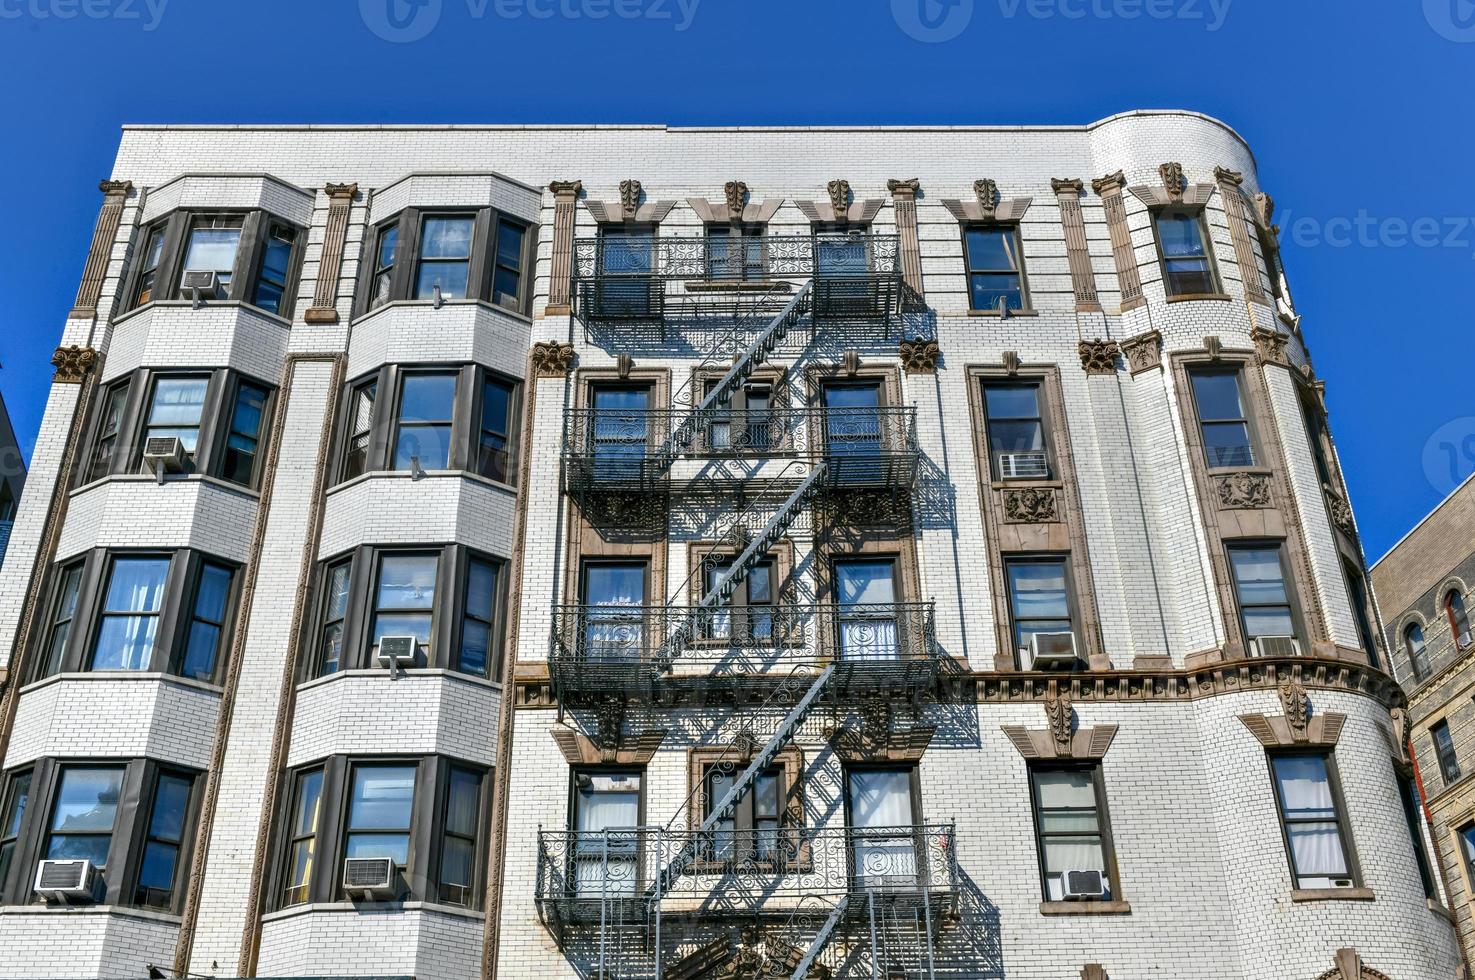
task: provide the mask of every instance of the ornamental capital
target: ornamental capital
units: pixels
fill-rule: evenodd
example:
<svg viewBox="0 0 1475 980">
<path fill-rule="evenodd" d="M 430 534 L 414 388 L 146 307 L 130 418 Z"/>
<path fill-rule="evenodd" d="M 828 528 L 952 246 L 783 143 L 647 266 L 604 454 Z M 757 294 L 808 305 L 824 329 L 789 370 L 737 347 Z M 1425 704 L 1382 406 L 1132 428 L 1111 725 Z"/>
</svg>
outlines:
<svg viewBox="0 0 1475 980">
<path fill-rule="evenodd" d="M 106 195 L 113 196 L 125 196 L 132 190 L 133 186 L 132 181 L 122 180 L 104 180 L 99 183 L 99 190 Z"/>
<path fill-rule="evenodd" d="M 531 354 L 534 377 L 562 377 L 567 375 L 572 367 L 575 355 L 572 344 L 549 341 L 534 343 Z"/>
<path fill-rule="evenodd" d="M 554 181 L 550 183 L 549 190 L 557 196 L 566 197 L 574 197 L 582 190 L 582 182 L 579 180 L 567 180 L 565 181 Z"/>
<path fill-rule="evenodd" d="M 895 197 L 910 196 L 914 197 L 920 189 L 920 182 L 918 177 L 903 179 L 888 179 L 887 184 L 888 191 Z"/>
<path fill-rule="evenodd" d="M 1126 182 L 1124 172 L 1120 170 L 1092 181 L 1092 187 L 1094 192 L 1099 195 L 1104 195 L 1106 191 L 1114 189 L 1118 191 L 1125 187 Z"/>
<path fill-rule="evenodd" d="M 337 200 L 352 200 L 358 193 L 358 183 L 329 183 L 325 184 L 325 192 L 330 199 Z"/>
<path fill-rule="evenodd" d="M 1077 346 L 1083 369 L 1089 374 L 1114 374 L 1116 370 L 1116 360 L 1121 351 L 1117 341 L 1098 339 L 1091 340 L 1081 340 Z"/>
<path fill-rule="evenodd" d="M 96 350 L 73 345 L 68 347 L 57 347 L 50 362 L 55 366 L 54 383 L 61 384 L 81 384 L 91 372 L 97 363 L 98 355 Z"/>
<path fill-rule="evenodd" d="M 1052 190 L 1059 196 L 1064 195 L 1077 196 L 1084 190 L 1084 181 L 1078 178 L 1056 178 L 1051 181 Z"/>
<path fill-rule="evenodd" d="M 1228 184 L 1238 187 L 1243 183 L 1244 176 L 1242 172 L 1234 171 L 1227 168 L 1216 166 L 1214 172 L 1217 181 L 1223 184 Z"/>
</svg>

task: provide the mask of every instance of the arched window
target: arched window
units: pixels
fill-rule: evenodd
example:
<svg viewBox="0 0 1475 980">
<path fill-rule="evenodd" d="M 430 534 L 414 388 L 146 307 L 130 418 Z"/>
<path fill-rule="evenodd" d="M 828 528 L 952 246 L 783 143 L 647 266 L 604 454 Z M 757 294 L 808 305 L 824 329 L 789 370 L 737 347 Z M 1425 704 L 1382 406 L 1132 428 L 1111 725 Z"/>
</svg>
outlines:
<svg viewBox="0 0 1475 980">
<path fill-rule="evenodd" d="M 1445 597 L 1445 609 L 1457 649 L 1462 651 L 1470 645 L 1471 641 L 1469 622 L 1463 597 L 1458 590 L 1451 590 Z"/>
<path fill-rule="evenodd" d="M 1408 626 L 1404 632 L 1404 640 L 1405 650 L 1416 678 L 1422 679 L 1428 676 L 1430 666 L 1428 662 L 1424 633 L 1422 628 L 1417 622 Z"/>
</svg>

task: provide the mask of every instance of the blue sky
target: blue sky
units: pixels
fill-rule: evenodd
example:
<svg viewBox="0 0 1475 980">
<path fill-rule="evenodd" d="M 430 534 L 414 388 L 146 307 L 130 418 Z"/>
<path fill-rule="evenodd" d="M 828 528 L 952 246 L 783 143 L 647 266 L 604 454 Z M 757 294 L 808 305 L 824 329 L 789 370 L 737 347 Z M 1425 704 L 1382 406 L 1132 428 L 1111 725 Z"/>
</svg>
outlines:
<svg viewBox="0 0 1475 980">
<path fill-rule="evenodd" d="M 1475 466 L 1475 416 L 1469 340 L 1475 303 L 1475 192 L 1468 177 L 1475 141 L 1470 96 L 1475 75 L 1475 3 L 1465 0 L 706 0 L 0 0 L 0 122 L 8 135 L 0 166 L 6 202 L 0 251 L 0 385 L 26 453 L 31 451 L 51 377 L 48 361 L 76 288 L 99 201 L 95 182 L 109 173 L 121 125 L 128 122 L 609 122 L 689 124 L 914 124 L 1083 123 L 1130 108 L 1188 107 L 1222 118 L 1242 132 L 1257 152 L 1263 183 L 1278 199 L 1288 271 L 1320 375 L 1327 379 L 1333 426 L 1370 557 L 1375 559 Z"/>
</svg>

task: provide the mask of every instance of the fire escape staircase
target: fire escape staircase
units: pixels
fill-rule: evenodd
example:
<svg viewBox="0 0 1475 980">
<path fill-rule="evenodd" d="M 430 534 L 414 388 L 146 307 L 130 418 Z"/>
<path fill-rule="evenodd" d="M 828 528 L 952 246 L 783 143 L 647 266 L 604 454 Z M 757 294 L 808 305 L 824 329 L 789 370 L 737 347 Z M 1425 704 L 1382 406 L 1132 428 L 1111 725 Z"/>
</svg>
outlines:
<svg viewBox="0 0 1475 980">
<path fill-rule="evenodd" d="M 828 915 L 792 974 L 792 980 L 804 980 L 812 966 L 828 944 L 848 908 L 851 897 L 847 895 L 840 898 Z"/>
</svg>

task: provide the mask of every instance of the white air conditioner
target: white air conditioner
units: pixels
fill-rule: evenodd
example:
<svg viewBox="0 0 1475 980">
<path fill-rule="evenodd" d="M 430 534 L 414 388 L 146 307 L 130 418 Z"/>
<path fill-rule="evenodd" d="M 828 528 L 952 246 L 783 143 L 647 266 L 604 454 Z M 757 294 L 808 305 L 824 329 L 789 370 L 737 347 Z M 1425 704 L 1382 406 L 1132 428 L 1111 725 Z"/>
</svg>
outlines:
<svg viewBox="0 0 1475 980">
<path fill-rule="evenodd" d="M 382 667 L 408 667 L 414 665 L 418 646 L 418 638 L 414 636 L 385 636 L 379 640 L 378 661 Z"/>
<path fill-rule="evenodd" d="M 1080 659 L 1074 634 L 1070 632 L 1043 632 L 1030 635 L 1027 651 L 1029 662 L 1027 669 L 1040 670 L 1072 670 L 1078 665 Z"/>
<path fill-rule="evenodd" d="M 368 899 L 393 898 L 396 892 L 397 863 L 391 858 L 385 857 L 349 858 L 344 862 L 343 886 L 346 893 L 353 897 Z"/>
<path fill-rule="evenodd" d="M 1252 640 L 1251 651 L 1253 656 L 1268 658 L 1293 657 L 1301 655 L 1301 648 L 1298 639 L 1293 636 L 1274 635 L 1257 637 Z"/>
<path fill-rule="evenodd" d="M 33 891 L 44 898 L 61 901 L 88 901 L 93 900 L 97 869 L 87 860 L 44 860 L 39 863 Z"/>
<path fill-rule="evenodd" d="M 1029 451 L 1027 452 L 1003 453 L 997 454 L 1000 479 L 1043 479 L 1049 476 L 1048 460 L 1045 451 Z"/>
<path fill-rule="evenodd" d="M 165 472 L 176 473 L 186 471 L 188 456 L 181 440 L 176 437 L 151 437 L 146 440 L 143 451 L 143 461 L 157 472 Z"/>
<path fill-rule="evenodd" d="M 186 296 L 198 300 L 219 298 L 222 291 L 219 274 L 216 270 L 187 270 L 183 273 L 181 281 L 181 290 Z"/>
<path fill-rule="evenodd" d="M 1068 870 L 1062 873 L 1063 894 L 1067 901 L 1103 900 L 1108 894 L 1107 881 L 1104 872 L 1097 870 Z"/>
</svg>

